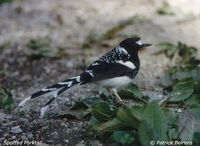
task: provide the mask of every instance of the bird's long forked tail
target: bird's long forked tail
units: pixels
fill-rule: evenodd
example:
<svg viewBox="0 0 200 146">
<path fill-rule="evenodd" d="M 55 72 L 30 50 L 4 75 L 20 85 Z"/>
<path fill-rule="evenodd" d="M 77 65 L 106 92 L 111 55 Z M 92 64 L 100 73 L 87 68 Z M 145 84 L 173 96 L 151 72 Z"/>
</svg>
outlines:
<svg viewBox="0 0 200 146">
<path fill-rule="evenodd" d="M 48 94 L 48 96 L 52 96 L 52 98 L 42 107 L 40 111 L 41 113 L 40 117 L 43 117 L 50 104 L 54 101 L 54 99 L 60 95 L 65 91 L 73 86 L 77 84 L 79 84 L 83 81 L 81 81 L 81 76 L 78 76 L 68 79 L 65 80 L 56 84 L 49 86 L 40 90 L 41 91 L 36 92 L 30 96 L 26 98 L 22 101 L 20 102 L 18 106 L 23 107 L 26 102 L 32 99 L 39 97 L 43 95 Z"/>
</svg>

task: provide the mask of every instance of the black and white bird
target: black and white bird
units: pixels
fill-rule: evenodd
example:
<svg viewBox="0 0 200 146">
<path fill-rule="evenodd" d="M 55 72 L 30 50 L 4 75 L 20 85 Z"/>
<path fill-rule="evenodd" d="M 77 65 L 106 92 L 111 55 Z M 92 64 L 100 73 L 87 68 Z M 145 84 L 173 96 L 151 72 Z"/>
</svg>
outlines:
<svg viewBox="0 0 200 146">
<path fill-rule="evenodd" d="M 60 95 L 66 90 L 77 84 L 84 85 L 82 84 L 90 83 L 94 83 L 101 86 L 109 89 L 112 90 L 113 94 L 115 95 L 116 99 L 119 103 L 123 104 L 123 102 L 117 93 L 117 89 L 119 89 L 131 83 L 133 79 L 137 74 L 139 70 L 140 66 L 140 61 L 138 56 L 138 52 L 140 49 L 151 45 L 152 44 L 147 44 L 143 43 L 139 37 L 132 37 L 134 38 L 129 38 L 124 40 L 116 47 L 112 50 L 108 52 L 101 57 L 97 60 L 92 63 L 84 72 L 77 76 L 70 78 L 58 83 L 42 89 L 39 91 L 33 94 L 29 97 L 20 102 L 19 106 L 23 106 L 27 101 L 43 95 L 49 93 L 47 94 L 53 97 L 41 108 L 41 117 L 43 117 L 45 112 L 48 108 L 50 104 L 55 99 Z"/>
</svg>

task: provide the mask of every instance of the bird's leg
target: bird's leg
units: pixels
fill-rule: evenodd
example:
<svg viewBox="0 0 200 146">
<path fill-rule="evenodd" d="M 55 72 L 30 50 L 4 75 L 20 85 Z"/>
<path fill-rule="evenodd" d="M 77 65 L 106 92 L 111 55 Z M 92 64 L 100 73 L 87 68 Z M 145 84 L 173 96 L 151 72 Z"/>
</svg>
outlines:
<svg viewBox="0 0 200 146">
<path fill-rule="evenodd" d="M 125 106 L 125 104 L 118 94 L 116 89 L 112 89 L 114 88 L 110 89 L 111 93 L 113 93 L 115 100 L 116 98 L 117 103 L 123 106 Z"/>
</svg>

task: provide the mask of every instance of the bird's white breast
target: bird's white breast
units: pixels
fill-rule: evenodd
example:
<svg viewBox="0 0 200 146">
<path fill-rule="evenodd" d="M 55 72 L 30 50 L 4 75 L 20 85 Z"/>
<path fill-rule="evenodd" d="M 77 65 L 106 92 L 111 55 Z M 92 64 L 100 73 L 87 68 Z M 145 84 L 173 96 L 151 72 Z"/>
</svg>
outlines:
<svg viewBox="0 0 200 146">
<path fill-rule="evenodd" d="M 103 87 L 110 88 L 118 88 L 116 89 L 121 88 L 131 83 L 132 82 L 132 78 L 131 80 L 130 78 L 126 76 L 121 76 L 123 77 L 117 77 L 109 79 L 102 80 L 95 83 Z"/>
</svg>

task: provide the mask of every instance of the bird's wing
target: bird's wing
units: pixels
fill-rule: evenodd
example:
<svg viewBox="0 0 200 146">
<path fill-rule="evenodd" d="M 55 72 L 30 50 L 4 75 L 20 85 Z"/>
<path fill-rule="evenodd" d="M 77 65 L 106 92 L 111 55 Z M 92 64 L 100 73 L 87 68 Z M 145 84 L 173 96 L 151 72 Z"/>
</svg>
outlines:
<svg viewBox="0 0 200 146">
<path fill-rule="evenodd" d="M 116 61 L 120 61 L 121 60 L 125 61 L 130 59 L 130 55 L 126 50 L 125 48 L 119 46 L 115 48 L 109 52 L 105 54 L 97 60 L 92 64 L 90 65 L 93 66 L 97 64 L 102 62 L 105 63 L 116 63 Z"/>
<path fill-rule="evenodd" d="M 132 77 L 136 68 L 136 67 L 130 60 L 129 62 L 130 56 L 127 51 L 124 48 L 118 47 L 107 53 L 90 65 L 87 69 L 85 73 L 83 73 L 83 78 L 86 74 L 90 74 L 90 76 L 87 76 L 87 80 L 86 78 L 84 83 L 92 82 L 117 77 L 124 76 L 128 76 Z"/>
</svg>

